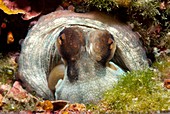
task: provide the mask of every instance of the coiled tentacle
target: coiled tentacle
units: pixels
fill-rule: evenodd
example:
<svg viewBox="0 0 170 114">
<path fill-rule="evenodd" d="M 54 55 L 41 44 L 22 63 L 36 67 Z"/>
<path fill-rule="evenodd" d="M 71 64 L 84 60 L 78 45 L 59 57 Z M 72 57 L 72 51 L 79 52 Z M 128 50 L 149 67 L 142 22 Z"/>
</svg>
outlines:
<svg viewBox="0 0 170 114">
<path fill-rule="evenodd" d="M 21 54 L 19 60 L 19 72 L 20 78 L 25 84 L 28 89 L 33 90 L 39 95 L 47 99 L 53 99 L 54 95 L 53 94 L 48 87 L 47 79 L 50 72 L 57 64 L 60 59 L 59 55 L 57 50 L 56 41 L 61 31 L 67 27 L 76 26 L 84 27 L 90 29 L 106 30 L 115 37 L 114 38 L 117 45 L 116 58 L 112 60 L 120 59 L 124 62 L 123 65 L 130 70 L 137 70 L 142 69 L 148 66 L 147 58 L 144 50 L 143 49 L 138 37 L 127 25 L 120 22 L 115 19 L 111 16 L 106 15 L 102 13 L 97 12 L 83 13 L 76 13 L 69 11 L 57 11 L 41 17 L 38 22 L 29 32 L 22 45 Z M 119 64 L 122 65 L 122 63 Z"/>
</svg>

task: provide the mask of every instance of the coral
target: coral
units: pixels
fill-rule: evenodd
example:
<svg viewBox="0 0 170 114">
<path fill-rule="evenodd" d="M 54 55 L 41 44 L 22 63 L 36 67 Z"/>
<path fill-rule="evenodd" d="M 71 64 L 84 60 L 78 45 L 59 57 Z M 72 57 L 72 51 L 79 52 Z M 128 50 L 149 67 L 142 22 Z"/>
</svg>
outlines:
<svg viewBox="0 0 170 114">
<path fill-rule="evenodd" d="M 22 13 L 20 14 L 25 14 L 25 11 L 20 9 L 16 8 L 16 4 L 13 2 L 6 0 L 0 0 L 0 9 L 4 11 L 6 13 L 10 15 L 13 14 L 17 14 Z"/>
<path fill-rule="evenodd" d="M 42 12 L 38 10 L 40 9 L 36 10 L 38 9 L 36 8 L 32 5 L 30 1 L 26 0 L 25 0 L 18 2 L 18 0 L 11 1 L 9 0 L 0 0 L 0 9 L 4 11 L 4 13 L 9 14 L 7 15 L 16 14 L 23 14 L 22 17 L 23 20 L 29 20 L 40 15 L 41 13 Z M 40 10 L 42 10 L 44 4 L 43 0 L 42 2 L 34 2 L 32 3 L 36 4 L 38 8 L 41 8 Z"/>
<path fill-rule="evenodd" d="M 167 40 L 168 35 L 167 34 L 169 30 L 170 24 L 168 20 L 170 13 L 170 6 L 168 2 L 167 3 L 163 2 L 155 1 L 154 0 L 149 2 L 144 5 L 140 6 L 137 5 L 133 2 L 131 6 L 129 7 L 128 12 L 129 16 L 129 20 L 134 24 L 134 30 L 139 32 L 142 36 L 141 40 L 142 40 L 147 49 L 147 51 L 151 52 L 154 46 L 155 47 L 161 48 L 160 47 L 168 48 L 168 38 Z M 162 9 L 161 5 L 164 4 L 164 8 Z"/>
<path fill-rule="evenodd" d="M 35 110 L 36 106 L 36 102 L 40 101 L 36 98 L 27 92 L 21 87 L 20 83 L 16 81 L 13 85 L 14 86 L 11 86 L 7 84 L 3 85 L 5 84 L 0 83 L 1 98 L 0 101 L 1 105 L 0 108 L 2 108 L 3 112 L 13 111 L 24 110 Z"/>
</svg>

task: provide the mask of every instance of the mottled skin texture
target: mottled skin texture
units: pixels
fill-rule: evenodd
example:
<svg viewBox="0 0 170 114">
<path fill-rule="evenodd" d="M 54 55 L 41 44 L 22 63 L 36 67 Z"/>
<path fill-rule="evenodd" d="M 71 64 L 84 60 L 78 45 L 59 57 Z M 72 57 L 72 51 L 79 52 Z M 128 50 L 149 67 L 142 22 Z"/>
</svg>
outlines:
<svg viewBox="0 0 170 114">
<path fill-rule="evenodd" d="M 59 36 L 57 40 L 57 45 L 59 53 L 59 54 L 63 59 L 66 68 L 64 77 L 63 81 L 58 84 L 56 88 L 56 99 L 66 99 L 72 102 L 81 102 L 86 103 L 93 102 L 93 103 L 97 101 L 101 98 L 103 92 L 109 88 L 113 87 L 113 84 L 117 81 L 117 77 L 110 71 L 117 72 L 117 70 L 108 68 L 109 61 L 112 59 L 116 48 L 116 45 L 113 37 L 108 31 L 104 30 L 95 30 L 87 33 L 82 30 L 81 28 L 75 27 L 70 27 L 65 29 L 64 29 Z"/>
<path fill-rule="evenodd" d="M 77 29 L 72 28 L 68 28 L 68 29 L 63 30 L 59 36 L 59 38 L 57 40 L 57 45 L 60 56 L 62 57 L 66 66 L 68 66 L 67 75 L 69 79 L 70 82 L 75 82 L 73 81 L 78 80 L 78 74 L 79 76 L 78 67 L 80 67 L 76 65 L 76 61 L 80 58 L 81 47 L 85 45 L 85 40 L 83 36 L 82 31 L 80 31 L 77 27 Z"/>
</svg>

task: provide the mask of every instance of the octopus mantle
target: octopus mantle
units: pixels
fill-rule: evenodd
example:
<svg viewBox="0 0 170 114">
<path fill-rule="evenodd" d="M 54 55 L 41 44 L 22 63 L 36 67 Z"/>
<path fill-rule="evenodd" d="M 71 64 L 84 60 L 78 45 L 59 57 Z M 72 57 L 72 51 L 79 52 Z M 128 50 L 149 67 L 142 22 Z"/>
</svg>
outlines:
<svg viewBox="0 0 170 114">
<path fill-rule="evenodd" d="M 56 11 L 41 17 L 37 23 L 29 32 L 22 45 L 21 54 L 19 60 L 19 77 L 23 82 L 28 90 L 34 91 L 40 96 L 46 99 L 54 99 L 54 93 L 49 89 L 48 84 L 48 79 L 51 71 L 58 65 L 62 58 L 65 68 L 63 81 L 59 81 L 56 87 L 55 94 L 55 98 L 58 99 L 70 100 L 72 102 L 84 102 L 82 103 L 95 102 L 100 100 L 102 93 L 109 88 L 113 87 L 113 83 L 117 82 L 117 76 L 123 73 L 123 69 L 122 71 L 121 68 L 127 70 L 139 70 L 144 68 L 148 66 L 146 55 L 139 40 L 139 36 L 134 32 L 125 24 L 120 22 L 113 17 L 104 14 L 100 12 L 78 13 L 73 12 L 69 11 Z M 103 39 L 103 36 L 99 37 L 93 35 L 100 33 L 100 31 L 102 36 L 106 33 L 105 39 Z M 67 35 L 66 29 L 70 29 L 72 31 Z M 72 46 L 67 42 L 71 42 L 77 46 Z M 78 75 L 72 75 L 72 72 L 78 72 Z M 103 44 L 103 49 L 107 49 L 106 51 L 102 51 L 101 44 Z M 94 50 L 98 48 L 94 46 L 97 45 L 100 51 L 100 52 Z M 111 64 L 114 68 L 110 68 L 107 64 Z M 74 35 L 75 31 L 75 37 L 73 38 L 70 34 Z M 108 62 L 112 60 L 115 64 Z M 95 41 L 99 41 L 98 45 Z M 65 36 L 63 38 L 63 32 Z M 93 38 L 97 40 L 93 41 Z M 67 51 L 68 49 L 73 51 Z M 80 37 L 82 39 L 80 42 Z M 116 46 L 111 44 L 116 44 Z M 74 51 L 77 49 L 79 51 Z M 89 45 L 93 45 L 90 47 Z M 106 56 L 106 60 L 104 59 Z"/>
</svg>

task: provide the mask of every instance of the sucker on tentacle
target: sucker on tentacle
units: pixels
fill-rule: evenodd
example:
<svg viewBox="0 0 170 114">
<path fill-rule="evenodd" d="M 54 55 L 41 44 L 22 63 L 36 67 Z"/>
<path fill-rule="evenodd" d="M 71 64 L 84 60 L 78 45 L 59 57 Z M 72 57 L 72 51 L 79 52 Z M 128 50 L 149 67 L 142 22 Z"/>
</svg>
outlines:
<svg viewBox="0 0 170 114">
<path fill-rule="evenodd" d="M 52 70 L 50 73 L 50 75 L 48 77 L 48 85 L 49 89 L 53 92 L 55 92 L 55 87 L 59 80 L 64 78 L 64 72 L 65 68 L 64 64 L 60 64 L 58 65 L 54 68 Z"/>
<path fill-rule="evenodd" d="M 117 81 L 117 76 L 123 73 L 120 67 L 131 70 L 139 70 L 148 67 L 148 64 L 145 52 L 142 47 L 137 34 L 136 34 L 125 24 L 120 22 L 111 16 L 106 15 L 100 12 L 79 13 L 75 13 L 70 11 L 56 11 L 41 17 L 37 23 L 29 32 L 27 36 L 22 44 L 22 48 L 21 53 L 19 59 L 19 77 L 29 90 L 34 91 L 40 96 L 46 99 L 54 99 L 54 86 L 57 82 L 55 93 L 58 99 L 62 99 L 69 100 L 72 102 L 88 102 L 92 101 L 96 102 L 101 98 L 97 96 L 112 86 L 113 83 Z M 64 66 L 64 71 L 58 68 L 59 62 L 62 58 Z M 71 31 L 77 28 L 73 34 L 66 31 L 69 27 Z M 119 67 L 109 61 L 110 59 L 120 65 Z M 56 71 L 62 71 L 61 75 L 57 73 L 57 79 L 55 76 Z M 63 76 L 64 75 L 63 81 L 56 82 Z M 113 53 L 115 48 L 116 49 L 114 58 L 112 58 Z M 66 43 L 70 45 L 63 45 L 63 43 Z M 72 35 L 76 37 L 68 36 L 72 34 Z M 100 87 L 100 91 L 99 92 L 98 87 Z M 88 94 L 83 95 L 85 92 Z M 53 78 L 55 79 L 53 84 Z M 99 35 L 101 37 L 96 37 Z M 93 91 L 96 90 L 96 93 Z M 105 36 L 104 34 L 108 34 Z M 70 79 L 68 79 L 68 75 Z"/>
</svg>

